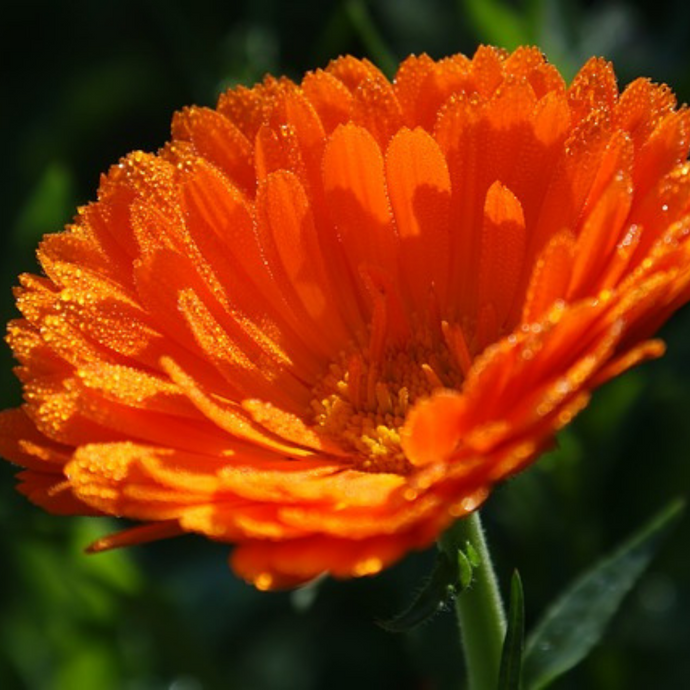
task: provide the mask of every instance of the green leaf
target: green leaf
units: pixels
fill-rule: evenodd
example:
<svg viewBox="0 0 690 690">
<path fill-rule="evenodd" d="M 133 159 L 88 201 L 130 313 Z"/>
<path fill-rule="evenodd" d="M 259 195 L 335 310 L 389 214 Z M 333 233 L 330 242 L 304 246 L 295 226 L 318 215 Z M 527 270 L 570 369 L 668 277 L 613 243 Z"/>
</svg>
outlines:
<svg viewBox="0 0 690 690">
<path fill-rule="evenodd" d="M 428 581 L 418 594 L 410 606 L 403 612 L 386 621 L 379 621 L 379 625 L 390 632 L 404 632 L 410 630 L 427 621 L 444 608 L 449 599 L 455 594 L 459 576 L 457 563 L 453 563 L 444 552 L 439 552 L 431 575 Z"/>
<path fill-rule="evenodd" d="M 69 169 L 60 163 L 56 162 L 46 167 L 31 193 L 27 202 L 21 210 L 18 216 L 13 229 L 14 240 L 20 248 L 33 250 L 38 241 L 45 233 L 61 231 L 63 225 L 69 221 L 75 204 L 74 193 L 74 179 Z"/>
<path fill-rule="evenodd" d="M 478 37 L 483 42 L 513 50 L 519 46 L 533 42 L 534 38 L 530 34 L 529 27 L 524 16 L 501 0 L 462 0 L 461 7 L 463 14 L 470 22 Z"/>
<path fill-rule="evenodd" d="M 458 574 L 458 580 L 461 589 L 465 589 L 471 585 L 473 574 L 473 564 L 466 554 L 460 549 L 457 550 Z"/>
<path fill-rule="evenodd" d="M 522 661 L 524 638 L 524 600 L 522 584 L 519 574 L 516 570 L 511 578 L 511 591 L 506 634 L 502 654 L 499 679 L 498 690 L 519 690 L 521 683 Z"/>
<path fill-rule="evenodd" d="M 364 0 L 346 0 L 344 7 L 347 15 L 356 33 L 379 68 L 390 78 L 394 77 L 397 67 L 397 61 L 387 45 L 371 16 L 367 4 Z"/>
<path fill-rule="evenodd" d="M 388 620 L 379 621 L 379 625 L 390 632 L 404 632 L 430 620 L 434 615 L 445 608 L 449 600 L 470 587 L 474 577 L 474 571 L 481 563 L 481 558 L 469 541 L 458 543 L 452 536 L 452 530 L 448 530 L 442 538 L 448 542 L 438 553 L 432 574 L 408 608 L 400 614 Z"/>
<path fill-rule="evenodd" d="M 468 540 L 465 546 L 465 550 L 466 556 L 473 568 L 478 568 L 481 564 L 481 558 L 479 554 L 472 544 Z"/>
<path fill-rule="evenodd" d="M 553 603 L 528 639 L 524 661 L 525 690 L 540 690 L 584 659 L 601 638 L 607 625 L 618 609 L 623 599 L 643 573 L 665 537 L 679 519 L 684 508 L 684 502 L 676 499 L 614 552 L 583 575 Z"/>
</svg>

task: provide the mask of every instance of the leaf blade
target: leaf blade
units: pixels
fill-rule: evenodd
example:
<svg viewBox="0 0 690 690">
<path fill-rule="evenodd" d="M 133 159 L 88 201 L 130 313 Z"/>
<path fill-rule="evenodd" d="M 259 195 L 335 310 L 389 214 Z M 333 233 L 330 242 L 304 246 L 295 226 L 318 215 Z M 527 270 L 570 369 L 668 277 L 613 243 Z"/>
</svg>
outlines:
<svg viewBox="0 0 690 690">
<path fill-rule="evenodd" d="M 480 38 L 488 43 L 500 46 L 512 51 L 519 46 L 528 44 L 534 40 L 529 31 L 529 26 L 525 18 L 508 4 L 499 0 L 464 0 L 461 4 L 464 16 L 470 21 L 475 31 Z"/>
<path fill-rule="evenodd" d="M 513 574 L 511 581 L 511 590 L 506 635 L 503 648 L 499 677 L 498 690 L 517 690 L 521 687 L 522 665 L 524 641 L 524 594 L 520 576 L 517 570 Z"/>
<path fill-rule="evenodd" d="M 630 591 L 651 561 L 663 539 L 680 518 L 685 506 L 681 499 L 672 502 L 610 554 L 581 576 L 550 606 L 527 640 L 524 661 L 524 680 L 526 690 L 541 690 L 584 659 L 598 642 L 626 594 Z"/>
</svg>

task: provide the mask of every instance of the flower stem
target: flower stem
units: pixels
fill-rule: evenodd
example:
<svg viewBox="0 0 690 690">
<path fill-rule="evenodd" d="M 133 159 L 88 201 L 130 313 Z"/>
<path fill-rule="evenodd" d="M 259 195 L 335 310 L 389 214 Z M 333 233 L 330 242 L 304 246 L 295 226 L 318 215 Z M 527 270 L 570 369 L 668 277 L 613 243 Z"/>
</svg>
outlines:
<svg viewBox="0 0 690 690">
<path fill-rule="evenodd" d="M 465 551 L 468 541 L 479 556 L 480 562 L 473 570 L 472 583 L 468 589 L 459 593 L 455 605 L 469 681 L 469 690 L 496 690 L 506 627 L 505 612 L 478 511 L 469 516 L 456 522 L 441 538 L 440 546 L 450 559 L 458 559 L 458 549 Z"/>
</svg>

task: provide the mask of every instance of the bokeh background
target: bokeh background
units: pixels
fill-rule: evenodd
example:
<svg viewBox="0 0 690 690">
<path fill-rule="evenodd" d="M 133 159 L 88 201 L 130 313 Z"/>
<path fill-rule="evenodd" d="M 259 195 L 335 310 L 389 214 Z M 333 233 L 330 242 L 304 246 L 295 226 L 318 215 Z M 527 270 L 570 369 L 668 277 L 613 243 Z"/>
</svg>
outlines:
<svg viewBox="0 0 690 690">
<path fill-rule="evenodd" d="M 690 98 L 690 5 L 685 0 L 620 2 L 572 0 L 321 0 L 317 2 L 120 0 L 116 3 L 72 2 L 7 4 L 3 12 L 0 192 L 3 221 L 0 233 L 0 315 L 3 322 L 15 315 L 10 292 L 19 271 L 35 270 L 34 250 L 41 236 L 69 222 L 76 206 L 94 198 L 100 173 L 131 149 L 155 150 L 166 141 L 172 112 L 189 103 L 213 105 L 220 91 L 236 83 L 251 84 L 268 72 L 295 77 L 345 52 L 370 58 L 390 74 L 396 62 L 411 52 L 427 52 L 434 57 L 460 51 L 470 54 L 481 41 L 512 48 L 521 43 L 538 44 L 569 79 L 592 53 L 613 59 L 621 86 L 640 74 L 671 84 L 683 103 Z M 96 556 L 85 556 L 82 549 L 97 536 L 114 530 L 114 522 L 47 516 L 14 493 L 13 467 L 0 465 L 0 688 L 11 690 L 230 690 L 451 689 L 462 674 L 453 616 L 443 613 L 423 628 L 403 636 L 386 633 L 374 623 L 402 609 L 431 567 L 433 553 L 416 554 L 377 578 L 345 583 L 331 582 L 293 594 L 261 594 L 233 578 L 227 567 L 227 547 L 192 537 Z M 560 448 L 495 493 L 483 512 L 504 590 L 514 566 L 523 574 L 529 624 L 572 577 L 617 543 L 672 497 L 690 494 L 690 311 L 684 310 L 664 328 L 669 355 L 608 385 L 560 440 Z M 610 628 L 606 643 L 572 674 L 554 685 L 561 689 L 690 688 L 690 520 L 686 517 Z M 19 403 L 8 347 L 0 351 L 0 395 L 3 408 Z"/>
</svg>

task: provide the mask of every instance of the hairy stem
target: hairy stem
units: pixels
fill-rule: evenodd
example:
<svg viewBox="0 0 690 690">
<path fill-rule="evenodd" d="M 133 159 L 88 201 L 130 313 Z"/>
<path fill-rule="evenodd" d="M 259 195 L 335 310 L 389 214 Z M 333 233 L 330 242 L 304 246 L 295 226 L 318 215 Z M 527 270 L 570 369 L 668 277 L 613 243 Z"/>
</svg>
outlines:
<svg viewBox="0 0 690 690">
<path fill-rule="evenodd" d="M 479 556 L 480 562 L 473 570 L 472 585 L 457 596 L 455 605 L 469 681 L 469 690 L 496 690 L 506 627 L 504 607 L 478 511 L 458 521 L 440 539 L 440 548 L 452 559 L 458 559 L 458 549 L 466 550 L 468 542 Z"/>
</svg>

